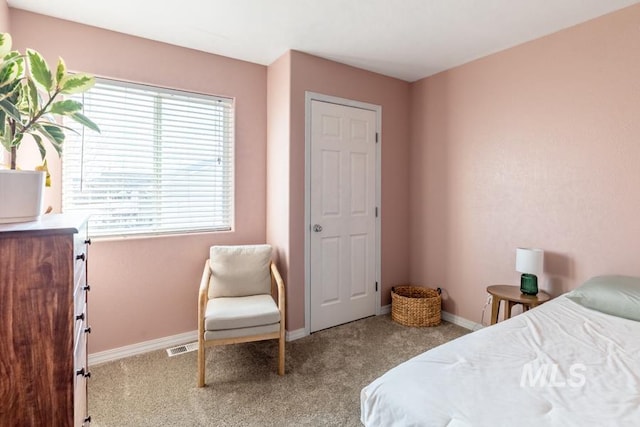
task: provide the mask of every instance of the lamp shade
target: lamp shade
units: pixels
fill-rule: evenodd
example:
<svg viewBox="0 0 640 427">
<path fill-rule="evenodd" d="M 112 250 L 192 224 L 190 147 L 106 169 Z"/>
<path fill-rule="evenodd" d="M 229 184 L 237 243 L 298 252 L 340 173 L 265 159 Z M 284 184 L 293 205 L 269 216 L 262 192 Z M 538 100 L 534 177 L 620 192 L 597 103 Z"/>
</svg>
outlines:
<svg viewBox="0 0 640 427">
<path fill-rule="evenodd" d="M 527 274 L 538 275 L 542 274 L 543 268 L 544 251 L 540 249 L 530 248 L 517 248 L 516 253 L 516 271 Z"/>
</svg>

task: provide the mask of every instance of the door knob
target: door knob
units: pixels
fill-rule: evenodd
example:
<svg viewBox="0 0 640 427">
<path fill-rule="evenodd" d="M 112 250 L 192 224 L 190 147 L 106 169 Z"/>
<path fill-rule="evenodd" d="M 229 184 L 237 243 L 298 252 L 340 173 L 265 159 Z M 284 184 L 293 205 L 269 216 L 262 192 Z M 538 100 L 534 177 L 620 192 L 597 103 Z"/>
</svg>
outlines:
<svg viewBox="0 0 640 427">
<path fill-rule="evenodd" d="M 313 227 L 313 231 L 316 232 L 321 232 L 323 229 L 321 225 L 317 224 L 316 223 Z"/>
</svg>

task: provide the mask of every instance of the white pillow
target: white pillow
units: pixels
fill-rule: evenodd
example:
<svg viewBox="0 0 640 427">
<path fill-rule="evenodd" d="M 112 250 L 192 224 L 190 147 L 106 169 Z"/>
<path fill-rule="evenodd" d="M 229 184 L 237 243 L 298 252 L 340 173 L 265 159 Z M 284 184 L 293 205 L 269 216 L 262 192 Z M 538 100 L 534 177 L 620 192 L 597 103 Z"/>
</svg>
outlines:
<svg viewBox="0 0 640 427">
<path fill-rule="evenodd" d="M 209 286 L 209 298 L 246 296 L 270 293 L 271 289 L 270 262 L 272 249 L 270 245 L 245 245 L 243 246 L 211 246 L 210 251 L 210 266 L 212 274 Z"/>
<path fill-rule="evenodd" d="M 567 298 L 585 307 L 615 316 L 637 321 L 640 321 L 640 277 L 614 275 L 592 277 L 578 288 L 567 294 Z"/>
</svg>

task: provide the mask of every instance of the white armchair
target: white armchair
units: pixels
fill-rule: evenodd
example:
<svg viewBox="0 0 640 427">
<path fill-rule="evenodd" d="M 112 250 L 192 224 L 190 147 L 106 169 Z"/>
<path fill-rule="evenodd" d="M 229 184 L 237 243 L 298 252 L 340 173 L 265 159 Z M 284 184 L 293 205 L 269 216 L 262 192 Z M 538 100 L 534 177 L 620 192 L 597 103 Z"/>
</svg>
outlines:
<svg viewBox="0 0 640 427">
<path fill-rule="evenodd" d="M 210 250 L 210 259 L 206 261 L 199 289 L 198 320 L 198 387 L 205 386 L 205 347 L 271 339 L 279 339 L 278 375 L 284 375 L 285 353 L 285 304 L 284 283 L 275 265 L 271 260 L 271 247 L 267 245 L 246 245 L 244 246 L 212 246 Z M 274 299 L 274 291 L 277 295 L 277 305 Z"/>
</svg>

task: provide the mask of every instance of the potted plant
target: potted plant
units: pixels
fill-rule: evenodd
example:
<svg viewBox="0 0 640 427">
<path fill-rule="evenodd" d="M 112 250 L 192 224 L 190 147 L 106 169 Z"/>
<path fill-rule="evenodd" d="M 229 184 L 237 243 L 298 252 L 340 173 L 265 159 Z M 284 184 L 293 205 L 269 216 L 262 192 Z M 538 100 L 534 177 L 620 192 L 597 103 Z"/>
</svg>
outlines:
<svg viewBox="0 0 640 427">
<path fill-rule="evenodd" d="M 70 118 L 82 125 L 99 132 L 99 127 L 82 113 L 83 104 L 74 100 L 60 98 L 64 95 L 81 93 L 91 88 L 95 82 L 94 77 L 86 74 L 69 74 L 63 61 L 60 57 L 55 70 L 51 69 L 40 53 L 28 48 L 24 54 L 11 50 L 12 40 L 9 33 L 0 33 L 0 142 L 9 155 L 9 170 L 0 170 L 0 223 L 26 221 L 37 219 L 42 213 L 44 186 L 48 173 L 46 163 L 47 145 L 51 145 L 60 156 L 65 136 L 65 131 L 71 130 L 60 121 L 62 117 Z M 43 163 L 38 171 L 22 171 L 17 168 L 17 157 L 18 149 L 23 141 L 33 141 L 38 147 Z"/>
</svg>

